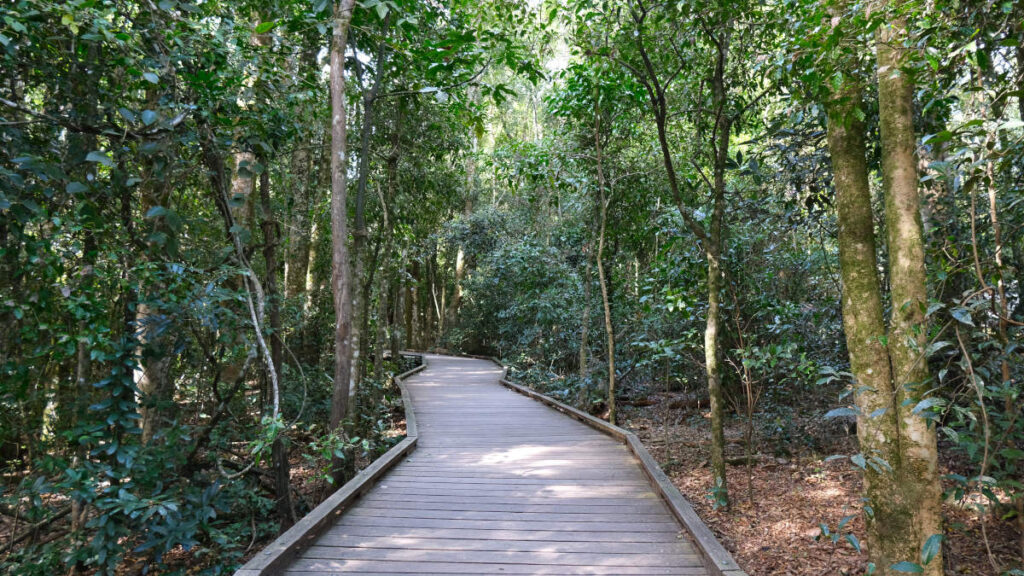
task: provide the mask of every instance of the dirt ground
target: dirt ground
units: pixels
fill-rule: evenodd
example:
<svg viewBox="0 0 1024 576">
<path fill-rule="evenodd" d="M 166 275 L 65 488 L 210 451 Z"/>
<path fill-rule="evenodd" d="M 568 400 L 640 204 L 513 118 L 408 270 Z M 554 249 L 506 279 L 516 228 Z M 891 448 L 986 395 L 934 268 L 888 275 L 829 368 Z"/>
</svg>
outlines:
<svg viewBox="0 0 1024 576">
<path fill-rule="evenodd" d="M 789 424 L 790 428 L 807 431 L 817 450 L 796 450 L 784 456 L 776 456 L 768 442 L 755 440 L 757 458 L 749 472 L 742 461 L 729 467 L 729 489 L 733 504 L 731 510 L 714 509 L 708 494 L 712 479 L 708 462 L 709 427 L 706 413 L 669 408 L 673 398 L 669 393 L 649 396 L 650 406 L 622 408 L 620 422 L 637 434 L 699 514 L 751 576 L 864 575 L 868 558 L 855 550 L 845 536 L 849 532 L 865 547 L 864 526 L 860 511 L 861 474 L 844 458 L 825 462 L 828 455 L 856 453 L 855 437 L 844 434 L 826 434 L 818 424 L 820 417 L 803 421 L 797 416 Z M 985 519 L 984 531 L 992 554 L 988 554 L 980 516 L 974 511 L 949 503 L 944 508 L 947 534 L 944 549 L 947 576 L 995 576 L 1022 565 L 1020 542 L 1015 525 L 991 516 Z M 729 459 L 743 457 L 743 422 L 732 421 L 726 428 Z M 853 515 L 839 535 L 837 543 L 822 534 L 822 523 L 834 534 L 842 517 Z M 943 473 L 955 463 L 946 460 Z"/>
</svg>

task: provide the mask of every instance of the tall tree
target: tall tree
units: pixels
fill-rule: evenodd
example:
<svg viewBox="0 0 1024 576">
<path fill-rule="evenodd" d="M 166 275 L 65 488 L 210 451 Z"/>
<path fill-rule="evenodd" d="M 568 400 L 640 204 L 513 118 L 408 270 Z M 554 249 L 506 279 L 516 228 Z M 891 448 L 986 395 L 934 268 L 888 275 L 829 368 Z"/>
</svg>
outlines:
<svg viewBox="0 0 1024 576">
<path fill-rule="evenodd" d="M 340 0 L 334 7 L 333 31 L 330 53 L 331 135 L 331 188 L 332 268 L 331 283 L 335 313 L 333 386 L 330 425 L 333 430 L 340 430 L 348 412 L 348 407 L 355 385 L 352 332 L 353 323 L 352 280 L 348 246 L 347 197 L 347 124 L 344 65 L 348 33 L 355 6 L 355 0 Z M 340 456 L 335 456 L 332 473 L 336 484 L 341 485 L 345 479 L 344 469 L 345 463 Z"/>
</svg>

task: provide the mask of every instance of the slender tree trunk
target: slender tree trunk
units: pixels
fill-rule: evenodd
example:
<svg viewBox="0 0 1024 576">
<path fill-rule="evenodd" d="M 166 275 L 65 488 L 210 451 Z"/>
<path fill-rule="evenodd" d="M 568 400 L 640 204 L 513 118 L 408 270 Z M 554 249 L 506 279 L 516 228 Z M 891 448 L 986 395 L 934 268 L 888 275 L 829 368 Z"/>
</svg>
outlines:
<svg viewBox="0 0 1024 576">
<path fill-rule="evenodd" d="M 414 313 L 415 308 L 413 294 L 414 286 L 406 280 L 403 287 L 404 295 L 402 300 L 404 308 L 403 312 L 404 328 L 404 347 L 411 350 L 415 348 L 415 336 Z"/>
<path fill-rule="evenodd" d="M 389 337 L 390 355 L 393 362 L 397 363 L 400 353 L 400 345 L 399 330 L 404 309 L 404 304 L 402 300 L 403 291 L 401 286 L 396 280 L 392 279 L 391 292 L 391 297 L 390 299 L 392 308 L 390 312 L 391 316 L 389 320 Z"/>
<path fill-rule="evenodd" d="M 357 317 L 353 325 L 353 330 L 351 338 L 353 343 L 352 378 L 353 387 L 350 393 L 349 415 L 353 416 L 357 408 L 357 389 L 361 381 L 363 370 L 361 356 L 367 349 L 370 335 L 366 333 L 368 325 L 369 301 L 372 289 L 372 279 L 366 280 L 366 251 L 369 234 L 367 228 L 365 213 L 367 198 L 367 186 L 370 167 L 371 145 L 371 138 L 375 123 L 377 99 L 384 77 L 387 36 L 385 35 L 378 44 L 375 62 L 375 71 L 373 84 L 363 95 L 363 109 L 360 136 L 360 144 L 352 247 L 353 276 L 354 280 L 353 307 Z M 384 31 L 388 29 L 391 16 L 389 12 L 384 21 Z M 361 65 L 357 58 L 355 71 L 359 72 Z M 375 271 L 371 266 L 370 275 Z"/>
<path fill-rule="evenodd" d="M 609 413 L 609 422 L 614 425 L 616 421 L 616 407 L 615 336 L 612 322 L 609 292 L 605 276 L 605 270 L 603 262 L 608 202 L 606 198 L 606 183 L 603 168 L 603 153 L 601 139 L 601 111 L 599 101 L 599 96 L 595 89 L 595 116 L 594 133 L 596 157 L 596 166 L 598 178 L 598 193 L 600 222 L 596 260 L 603 305 L 607 350 L 608 377 L 607 392 L 607 401 Z"/>
<path fill-rule="evenodd" d="M 579 357 L 579 374 L 581 381 L 581 390 L 583 390 L 588 376 L 588 369 L 587 365 L 588 361 L 589 335 L 591 291 L 591 262 L 590 255 L 584 252 L 585 264 L 585 271 L 583 281 L 583 299 L 581 325 L 581 335 Z"/>
<path fill-rule="evenodd" d="M 464 247 L 460 245 L 457 250 L 455 268 L 455 272 L 453 294 L 447 314 L 447 323 L 450 325 L 456 321 L 459 307 L 461 306 L 462 298 L 463 294 L 462 289 L 462 284 L 465 272 L 465 254 Z M 470 210 L 470 202 L 467 200 L 466 214 L 468 215 Z"/>
<path fill-rule="evenodd" d="M 728 492 L 724 451 L 724 397 L 722 387 L 720 338 L 719 333 L 721 323 L 721 295 L 722 281 L 721 256 L 724 242 L 725 172 L 729 157 L 729 143 L 731 127 L 731 117 L 726 109 L 725 68 L 729 49 L 730 31 L 726 30 L 717 38 L 718 56 L 712 82 L 712 102 L 717 114 L 712 145 L 714 166 L 713 212 L 705 248 L 708 270 L 708 305 L 705 334 L 705 357 L 711 419 L 711 466 L 714 477 L 715 500 L 728 506 Z"/>
<path fill-rule="evenodd" d="M 457 321 L 458 313 L 462 303 L 463 293 L 463 281 L 465 274 L 465 248 L 461 243 L 457 250 L 453 295 L 448 312 L 448 324 L 452 325 Z M 466 174 L 466 189 L 465 194 L 463 216 L 468 219 L 472 213 L 476 187 L 476 160 L 475 155 L 477 148 L 477 141 L 475 133 L 469 135 L 472 143 L 471 154 L 467 155 L 465 166 Z M 470 87 L 469 98 L 475 101 L 476 91 Z"/>
<path fill-rule="evenodd" d="M 279 266 L 277 252 L 279 242 L 278 225 L 274 217 L 270 196 L 269 165 L 264 161 L 263 171 L 260 175 L 259 185 L 261 210 L 262 214 L 261 225 L 263 236 L 263 250 L 266 272 L 265 285 L 268 315 L 271 330 L 270 341 L 272 363 L 277 374 L 277 381 L 281 382 L 281 368 L 283 361 L 282 321 L 280 309 L 281 294 L 278 285 Z M 272 456 L 276 493 L 275 506 L 282 528 L 290 527 L 295 521 L 290 495 L 290 468 L 285 437 L 279 433 L 272 445 Z"/>
<path fill-rule="evenodd" d="M 291 299 L 299 299 L 301 306 L 306 295 L 306 278 L 308 270 L 311 245 L 311 207 L 312 177 L 311 160 L 313 154 L 301 142 L 291 156 L 292 172 L 296 176 L 293 196 L 294 200 L 288 244 L 285 289 L 285 296 Z"/>
<path fill-rule="evenodd" d="M 718 329 L 720 324 L 720 292 L 722 229 L 724 217 L 724 173 L 719 183 L 718 170 L 728 152 L 728 135 L 731 118 L 725 108 L 727 97 L 724 83 L 730 30 L 713 39 L 719 47 L 712 79 L 712 107 L 716 115 L 715 126 L 717 139 L 712 140 L 713 158 L 716 169 L 716 182 L 712 190 L 714 209 L 710 231 L 705 231 L 702 225 L 685 206 L 668 140 L 668 108 L 665 87 L 660 84 L 657 72 L 647 50 L 643 32 L 647 11 L 635 10 L 632 14 L 636 27 L 635 41 L 642 60 L 644 73 L 637 75 L 648 94 L 657 129 L 659 145 L 671 193 L 679 213 L 687 227 L 704 245 L 708 268 L 708 310 L 705 333 L 705 357 L 711 412 L 711 441 L 710 452 L 717 502 L 728 503 L 724 446 L 723 407 Z"/>
<path fill-rule="evenodd" d="M 139 411 L 142 443 L 147 444 L 152 440 L 166 415 L 173 398 L 173 384 L 170 374 L 172 360 L 169 349 L 172 343 L 164 332 L 168 329 L 163 324 L 159 310 L 150 305 L 151 300 L 145 293 L 146 287 L 141 287 L 135 314 L 135 329 L 139 345 L 139 366 L 136 370 L 135 379 L 139 392 Z M 176 238 L 162 215 L 148 216 L 154 207 L 166 207 L 170 197 L 171 187 L 167 171 L 173 160 L 173 153 L 169 152 L 161 159 L 150 158 L 146 161 L 141 188 L 141 213 L 151 220 L 150 231 L 152 238 L 160 238 L 162 242 L 151 242 L 148 253 L 151 257 L 154 252 L 176 253 Z M 151 109 L 156 109 L 160 96 L 159 90 L 152 89 L 147 92 L 147 101 Z M 164 286 L 158 285 L 151 287 L 156 292 L 162 291 Z"/>
<path fill-rule="evenodd" d="M 409 319 L 408 338 L 410 348 L 421 350 L 423 349 L 421 300 L 422 286 L 419 262 L 414 260 L 411 267 L 411 275 L 412 279 L 411 284 L 408 289 L 407 318 Z"/>
<path fill-rule="evenodd" d="M 331 135 L 332 139 L 331 169 L 332 287 L 335 315 L 334 358 L 334 382 L 330 422 L 331 430 L 340 430 L 343 420 L 348 412 L 348 404 L 353 385 L 352 298 L 352 281 L 348 251 L 347 192 L 346 172 L 347 168 L 347 137 L 344 66 L 348 31 L 356 0 L 341 0 L 334 8 L 333 34 L 330 52 L 330 84 L 332 119 Z M 341 486 L 345 480 L 345 462 L 335 456 L 332 471 L 336 486 Z"/>
<path fill-rule="evenodd" d="M 897 16 L 876 31 L 879 111 L 882 154 L 882 179 L 885 193 L 892 309 L 888 341 L 896 405 L 899 415 L 900 460 L 894 467 L 897 471 L 897 481 L 891 488 L 902 492 L 901 499 L 908 512 L 906 529 L 899 531 L 899 525 L 885 526 L 889 536 L 882 541 L 883 552 L 895 560 L 916 560 L 927 537 L 941 533 L 941 489 L 938 476 L 936 430 L 920 415 L 912 410 L 928 390 L 930 375 L 925 355 L 928 333 L 924 312 L 928 305 L 922 224 L 920 212 L 921 202 L 915 156 L 916 143 L 913 122 L 913 85 L 902 68 L 905 60 L 902 43 L 906 35 L 903 19 Z M 941 552 L 925 569 L 925 574 L 940 575 L 943 571 Z"/>
<path fill-rule="evenodd" d="M 383 375 L 383 370 L 384 352 L 387 346 L 387 336 L 386 327 L 389 309 L 388 294 L 388 284 L 386 274 L 380 273 L 378 280 L 378 300 L 376 334 L 376 339 L 374 353 L 374 376 L 377 381 L 382 381 Z"/>
<path fill-rule="evenodd" d="M 298 141 L 291 157 L 291 167 L 294 203 L 292 207 L 286 255 L 285 297 L 298 301 L 300 309 L 304 309 L 307 297 L 306 288 L 312 241 L 312 213 L 314 194 L 317 179 L 314 168 L 314 159 L 323 150 L 329 150 L 328 146 L 321 147 L 320 130 L 315 130 L 308 134 L 308 141 Z M 299 76 L 308 78 L 317 68 L 317 46 L 312 46 L 305 49 L 298 64 Z"/>
<path fill-rule="evenodd" d="M 370 313 L 373 287 L 378 266 L 382 262 L 381 255 L 381 247 L 382 239 L 377 238 L 370 258 L 368 272 L 356 277 L 358 290 L 362 296 L 357 300 L 359 307 L 357 317 L 359 326 L 358 333 L 364 336 L 353 342 L 357 351 L 356 358 L 363 358 L 364 362 L 354 366 L 356 386 L 352 391 L 349 406 L 349 415 L 355 420 L 357 416 L 359 398 L 357 393 L 366 368 L 365 361 L 369 359 L 371 339 L 370 326 Z"/>
</svg>

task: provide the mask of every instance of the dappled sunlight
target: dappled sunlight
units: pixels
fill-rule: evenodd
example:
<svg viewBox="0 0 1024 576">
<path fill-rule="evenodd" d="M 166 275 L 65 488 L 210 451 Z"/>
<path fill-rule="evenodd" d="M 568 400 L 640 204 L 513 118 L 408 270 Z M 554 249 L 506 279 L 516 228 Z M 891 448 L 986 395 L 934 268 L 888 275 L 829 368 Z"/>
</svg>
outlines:
<svg viewBox="0 0 1024 576">
<path fill-rule="evenodd" d="M 551 447 L 536 445 L 528 445 L 491 453 L 483 456 L 480 460 L 480 464 L 485 465 L 510 462 L 516 462 L 524 460 L 532 459 L 552 451 Z"/>
</svg>

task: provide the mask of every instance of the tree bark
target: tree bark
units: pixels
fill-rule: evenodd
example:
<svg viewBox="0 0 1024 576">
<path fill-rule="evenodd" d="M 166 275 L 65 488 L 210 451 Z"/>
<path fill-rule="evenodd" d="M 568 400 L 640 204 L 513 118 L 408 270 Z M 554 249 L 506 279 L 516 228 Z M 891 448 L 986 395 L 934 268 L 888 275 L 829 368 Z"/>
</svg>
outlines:
<svg viewBox="0 0 1024 576">
<path fill-rule="evenodd" d="M 422 295 L 420 265 L 418 261 L 414 260 L 411 267 L 411 284 L 408 289 L 407 312 L 407 318 L 409 321 L 409 325 L 407 337 L 410 343 L 409 348 L 423 350 L 423 342 L 422 329 L 423 321 L 421 300 L 423 300 Z"/>
<path fill-rule="evenodd" d="M 912 411 L 927 391 L 930 378 L 925 351 L 928 335 L 925 311 L 928 305 L 922 224 L 920 212 L 921 202 L 915 156 L 916 143 L 913 122 L 913 87 L 910 79 L 902 69 L 905 58 L 902 43 L 906 36 L 903 18 L 889 18 L 890 24 L 881 26 L 876 33 L 879 111 L 882 158 L 882 178 L 885 197 L 892 309 L 888 341 L 896 408 L 899 414 L 900 460 L 894 468 L 899 472 L 893 489 L 902 492 L 902 500 L 908 512 L 906 529 L 898 531 L 899 525 L 885 526 L 889 537 L 882 542 L 883 552 L 896 560 L 915 560 L 928 537 L 941 533 L 941 489 L 938 476 L 936 430 L 926 419 Z M 941 552 L 925 569 L 926 574 L 939 575 L 943 572 Z"/>
<path fill-rule="evenodd" d="M 387 336 L 386 327 L 389 308 L 388 287 L 387 276 L 380 272 L 378 282 L 378 299 L 376 333 L 376 339 L 374 353 L 374 378 L 379 382 L 383 380 L 384 352 L 387 346 Z"/>
<path fill-rule="evenodd" d="M 331 430 L 340 431 L 348 410 L 348 405 L 353 383 L 352 358 L 352 284 L 348 248 L 347 197 L 347 135 L 344 67 L 347 37 L 356 0 L 341 0 L 334 8 L 333 32 L 330 53 L 330 87 L 332 118 L 331 133 L 332 143 L 331 166 L 332 288 L 335 317 L 334 350 L 334 378 L 330 422 Z M 345 480 L 345 463 L 335 456 L 332 466 L 332 474 L 336 485 L 341 486 Z"/>
<path fill-rule="evenodd" d="M 300 142 L 292 154 L 292 172 L 298 185 L 294 186 L 292 214 L 287 255 L 287 267 L 285 283 L 285 296 L 291 299 L 300 299 L 300 308 L 304 303 L 311 245 L 311 197 L 312 186 L 311 151 Z"/>
<path fill-rule="evenodd" d="M 360 357 L 366 351 L 369 334 L 365 334 L 368 323 L 369 303 L 372 287 L 372 280 L 366 281 L 365 264 L 368 233 L 365 214 L 367 195 L 367 186 L 370 167 L 371 145 L 371 138 L 376 116 L 376 106 L 378 95 L 384 80 L 385 60 L 387 44 L 387 32 L 391 18 L 390 13 L 385 18 L 383 23 L 384 35 L 378 44 L 375 62 L 375 71 L 373 85 L 363 93 L 363 109 L 360 136 L 360 144 L 352 248 L 352 261 L 354 265 L 354 274 L 355 290 L 353 294 L 353 308 L 358 316 L 353 325 L 353 332 L 351 338 L 353 343 L 352 380 L 353 385 L 350 395 L 349 413 L 351 417 L 357 408 L 357 389 L 362 377 L 362 369 Z M 358 58 L 355 65 L 357 74 L 362 70 Z"/>
<path fill-rule="evenodd" d="M 400 340 L 399 335 L 402 316 L 404 309 L 404 304 L 402 301 L 402 296 L 403 292 L 400 284 L 392 277 L 390 304 L 391 302 L 391 307 L 389 323 L 389 344 L 392 362 L 397 362 L 400 354 Z"/>
<path fill-rule="evenodd" d="M 465 274 L 465 248 L 461 243 L 457 249 L 453 295 L 448 312 L 448 325 L 454 325 L 457 320 L 463 297 L 463 282 Z M 476 188 L 476 161 L 475 154 L 477 150 L 477 139 L 474 131 L 469 137 L 472 144 L 471 154 L 467 155 L 465 164 L 466 178 L 466 186 L 463 215 L 467 219 L 471 216 L 473 208 L 473 200 Z M 475 101 L 477 92 L 471 87 L 468 95 L 469 99 Z"/>
</svg>

